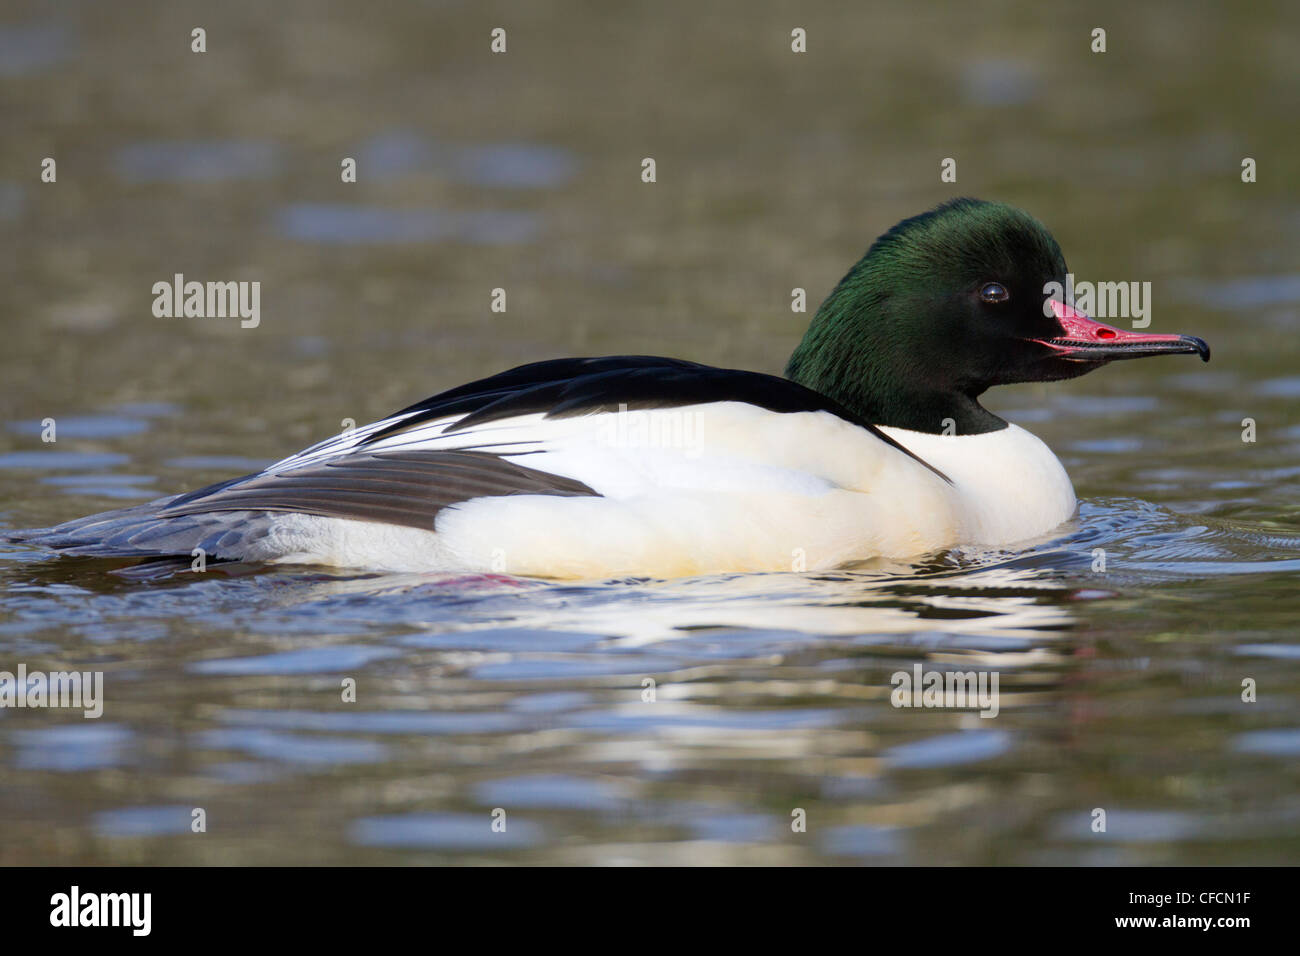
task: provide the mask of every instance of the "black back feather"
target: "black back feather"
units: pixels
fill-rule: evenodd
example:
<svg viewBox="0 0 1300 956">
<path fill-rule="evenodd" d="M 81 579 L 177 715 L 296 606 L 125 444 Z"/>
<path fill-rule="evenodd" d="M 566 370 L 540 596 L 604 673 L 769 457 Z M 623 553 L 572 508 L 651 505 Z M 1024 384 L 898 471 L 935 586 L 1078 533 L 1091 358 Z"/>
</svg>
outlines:
<svg viewBox="0 0 1300 956">
<path fill-rule="evenodd" d="M 459 415 L 465 416 L 445 433 L 450 434 L 509 417 L 540 413 L 554 419 L 598 412 L 668 408 L 716 402 L 740 402 L 780 413 L 825 411 L 865 429 L 879 439 L 919 462 L 947 482 L 949 478 L 875 427 L 830 398 L 786 378 L 750 371 L 719 368 L 678 359 L 649 356 L 615 356 L 592 358 L 567 358 L 531 363 L 437 394 L 394 415 L 405 418 L 367 437 L 364 446 L 431 421 Z"/>
</svg>

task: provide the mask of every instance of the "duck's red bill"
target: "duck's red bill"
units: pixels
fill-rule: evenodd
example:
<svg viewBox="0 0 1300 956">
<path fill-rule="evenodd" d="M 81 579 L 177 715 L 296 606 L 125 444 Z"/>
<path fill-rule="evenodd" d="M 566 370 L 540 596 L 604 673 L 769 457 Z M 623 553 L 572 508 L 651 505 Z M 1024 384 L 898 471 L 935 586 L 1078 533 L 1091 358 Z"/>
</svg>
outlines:
<svg viewBox="0 0 1300 956">
<path fill-rule="evenodd" d="M 1210 348 L 1205 341 L 1195 336 L 1168 334 L 1151 334 L 1119 329 L 1097 321 L 1059 300 L 1053 298 L 1050 302 L 1054 314 L 1062 328 L 1062 335 L 1049 339 L 1036 341 L 1057 351 L 1061 357 L 1083 361 L 1107 361 L 1164 354 L 1191 353 L 1199 354 L 1204 362 L 1210 359 Z"/>
</svg>

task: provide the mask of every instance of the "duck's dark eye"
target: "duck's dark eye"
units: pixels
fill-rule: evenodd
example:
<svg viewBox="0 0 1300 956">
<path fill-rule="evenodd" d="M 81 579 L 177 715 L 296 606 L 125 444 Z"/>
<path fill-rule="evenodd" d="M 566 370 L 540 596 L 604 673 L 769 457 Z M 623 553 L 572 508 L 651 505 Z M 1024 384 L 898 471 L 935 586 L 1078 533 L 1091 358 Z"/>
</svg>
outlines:
<svg viewBox="0 0 1300 956">
<path fill-rule="evenodd" d="M 991 282 L 985 284 L 980 291 L 981 298 L 984 302 L 992 304 L 1006 302 L 1009 298 L 1009 292 L 1001 283 Z"/>
</svg>

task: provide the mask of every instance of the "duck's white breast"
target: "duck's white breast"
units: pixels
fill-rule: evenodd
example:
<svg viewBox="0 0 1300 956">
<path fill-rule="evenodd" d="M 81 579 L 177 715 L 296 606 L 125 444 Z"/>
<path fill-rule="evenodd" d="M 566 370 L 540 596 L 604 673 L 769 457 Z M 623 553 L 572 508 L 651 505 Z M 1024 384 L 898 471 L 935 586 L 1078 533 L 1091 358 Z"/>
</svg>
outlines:
<svg viewBox="0 0 1300 956">
<path fill-rule="evenodd" d="M 962 525 L 957 543 L 998 545 L 1022 541 L 1042 535 L 1068 520 L 1075 512 L 1076 500 L 1071 481 L 1058 459 L 1040 438 L 1012 423 L 1005 429 L 977 435 L 936 435 L 883 426 L 881 430 L 946 474 L 952 481 Z"/>
</svg>

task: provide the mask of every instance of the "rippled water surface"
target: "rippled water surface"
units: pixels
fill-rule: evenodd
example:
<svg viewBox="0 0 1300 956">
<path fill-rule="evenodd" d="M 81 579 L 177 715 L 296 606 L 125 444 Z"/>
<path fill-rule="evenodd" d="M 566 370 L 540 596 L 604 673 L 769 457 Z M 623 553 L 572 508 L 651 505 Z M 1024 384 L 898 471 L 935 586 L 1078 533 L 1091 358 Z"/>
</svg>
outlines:
<svg viewBox="0 0 1300 956">
<path fill-rule="evenodd" d="M 1116 365 L 1074 382 L 1001 389 L 987 404 L 1044 438 L 1067 466 L 1082 502 L 1077 518 L 1049 539 L 1002 551 L 965 550 L 826 573 L 560 583 L 495 576 L 385 575 L 231 566 L 171 575 L 0 545 L 0 670 L 102 670 L 105 712 L 0 709 L 0 863 L 1290 863 L 1300 862 L 1300 414 L 1297 138 L 1296 14 L 1117 4 L 1051 16 L 1033 4 L 1004 4 L 1000 20 L 908 4 L 883 10 L 741 6 L 561 4 L 549 11 L 467 4 L 221 5 L 8 3 L 0 14 L 2 356 L 0 367 L 0 527 L 35 527 L 236 475 L 472 377 L 553 355 L 651 352 L 778 372 L 809 317 L 790 313 L 790 289 L 805 287 L 814 306 L 879 231 L 956 193 L 1008 200 L 1051 226 L 1079 279 L 1152 282 L 1152 330 L 1201 334 L 1215 349 L 1209 366 L 1187 356 Z M 262 281 L 262 321 L 153 318 L 151 286 L 180 272 L 189 278 Z M 892 675 L 921 667 L 998 674 L 998 714 L 891 706 Z M 1087 52 L 1092 21 L 1109 24 L 1110 53 Z M 488 28 L 508 27 L 509 53 L 488 53 Z M 958 158 L 958 186 L 938 182 L 940 159 Z M 194 23 L 208 26 L 209 52 L 188 51 Z M 809 29 L 809 53 L 789 53 L 789 30 Z M 340 157 L 358 159 L 358 183 L 339 182 Z M 42 156 L 58 158 L 57 183 L 38 181 Z M 658 159 L 658 182 L 639 181 L 644 156 Z M 1258 183 L 1240 182 L 1244 156 L 1258 160 Z M 505 314 L 488 310 L 496 287 L 509 293 Z"/>
</svg>

